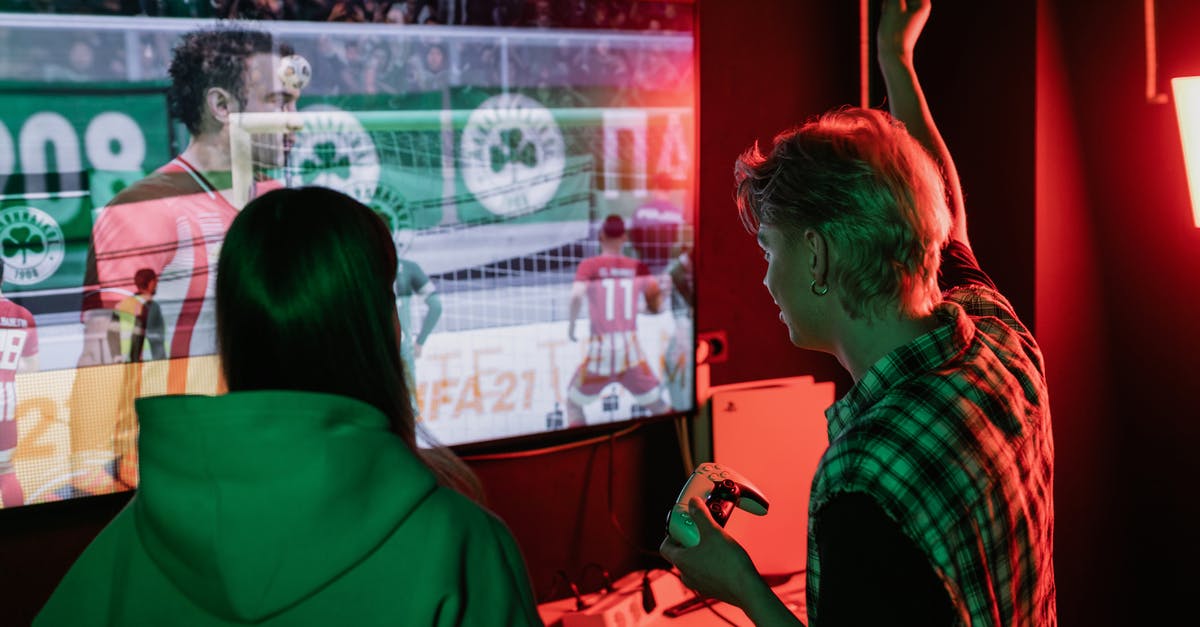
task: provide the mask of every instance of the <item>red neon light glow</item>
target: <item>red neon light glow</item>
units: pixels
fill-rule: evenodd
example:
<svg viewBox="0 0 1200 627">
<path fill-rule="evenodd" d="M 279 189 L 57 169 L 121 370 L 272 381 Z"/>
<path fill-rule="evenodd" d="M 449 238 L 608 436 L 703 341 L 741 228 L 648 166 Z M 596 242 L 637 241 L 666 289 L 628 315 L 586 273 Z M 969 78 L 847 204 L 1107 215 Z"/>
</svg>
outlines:
<svg viewBox="0 0 1200 627">
<path fill-rule="evenodd" d="M 1175 78 L 1171 80 L 1179 126 L 1193 213 L 1196 226 L 1200 229 L 1200 76 Z"/>
</svg>

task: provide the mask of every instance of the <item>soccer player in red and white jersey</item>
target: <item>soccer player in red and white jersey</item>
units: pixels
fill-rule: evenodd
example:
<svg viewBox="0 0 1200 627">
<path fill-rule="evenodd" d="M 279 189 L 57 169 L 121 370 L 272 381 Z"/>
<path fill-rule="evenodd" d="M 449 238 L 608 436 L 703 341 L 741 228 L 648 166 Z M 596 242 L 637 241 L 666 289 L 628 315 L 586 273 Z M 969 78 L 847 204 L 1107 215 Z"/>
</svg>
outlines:
<svg viewBox="0 0 1200 627">
<path fill-rule="evenodd" d="M 15 376 L 17 371 L 37 370 L 38 341 L 34 317 L 27 309 L 5 298 L 0 293 L 0 506 L 5 508 L 19 506 L 24 503 L 24 495 L 16 473 L 13 458 L 17 446 L 18 432 L 15 413 L 17 402 Z M 0 277 L 3 276 L 4 264 L 0 258 Z"/>
<path fill-rule="evenodd" d="M 93 228 L 84 302 L 85 345 L 79 365 L 110 363 L 116 358 L 107 347 L 106 334 L 112 311 L 121 300 L 137 292 L 134 277 L 138 270 L 148 268 L 158 275 L 158 301 L 164 315 L 167 356 L 173 359 L 168 376 L 168 393 L 185 393 L 187 361 L 175 358 L 215 354 L 214 290 L 216 262 L 224 234 L 239 210 L 232 203 L 229 123 L 230 113 L 295 111 L 299 90 L 285 86 L 279 77 L 280 59 L 292 52 L 285 46 L 277 46 L 270 33 L 239 27 L 223 26 L 186 33 L 175 48 L 169 71 L 172 82 L 167 95 L 172 114 L 189 128 L 191 142 L 181 155 L 118 194 L 101 212 Z M 253 158 L 257 164 L 282 165 L 291 140 L 288 136 L 256 136 Z M 278 186 L 277 182 L 261 181 L 257 193 Z"/>
<path fill-rule="evenodd" d="M 638 297 L 644 297 L 647 309 L 652 313 L 660 311 L 662 292 L 645 264 L 621 253 L 627 237 L 624 220 L 619 215 L 609 215 L 603 222 L 599 236 L 601 254 L 583 261 L 578 267 L 570 296 L 568 335 L 572 341 L 576 341 L 575 326 L 585 296 L 588 302 L 591 331 L 586 355 L 567 388 L 567 426 L 580 426 L 586 423 L 583 407 L 594 401 L 609 383 L 617 382 L 632 394 L 636 402 L 654 413 L 666 412 L 668 407 L 661 397 L 660 382 L 651 369 L 637 339 Z"/>
<path fill-rule="evenodd" d="M 294 112 L 300 91 L 283 83 L 281 59 L 293 52 L 289 47 L 277 44 L 269 33 L 240 26 L 223 25 L 185 33 L 172 51 L 168 100 L 172 116 L 187 125 L 191 142 L 178 157 L 122 191 L 102 209 L 94 225 L 86 272 L 82 316 L 85 337 L 70 401 L 72 416 L 104 414 L 129 398 L 97 398 L 109 390 L 104 370 L 85 367 L 122 361 L 111 349 L 107 332 L 118 303 L 139 291 L 134 278 L 139 270 L 150 269 L 158 278 L 156 300 L 162 311 L 166 356 L 169 360 L 166 393 L 216 393 L 218 385 L 206 382 L 202 388 L 189 389 L 189 357 L 216 354 L 215 297 L 216 264 L 225 233 L 240 209 L 233 204 L 229 126 L 231 114 L 241 112 Z M 111 431 L 74 423 L 70 429 L 73 489 L 91 494 L 113 491 L 112 477 L 121 463 Z M 289 135 L 254 135 L 253 162 L 271 167 L 283 165 L 292 140 Z M 282 185 L 275 181 L 256 181 L 251 197 Z"/>
</svg>

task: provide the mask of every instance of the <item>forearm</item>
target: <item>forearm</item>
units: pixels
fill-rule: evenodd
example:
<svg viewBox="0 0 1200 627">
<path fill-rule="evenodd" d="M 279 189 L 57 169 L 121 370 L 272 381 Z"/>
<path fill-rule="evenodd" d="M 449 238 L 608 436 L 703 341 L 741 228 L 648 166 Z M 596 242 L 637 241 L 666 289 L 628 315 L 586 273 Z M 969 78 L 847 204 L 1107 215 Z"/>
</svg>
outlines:
<svg viewBox="0 0 1200 627">
<path fill-rule="evenodd" d="M 568 320 L 571 326 L 574 326 L 582 308 L 582 298 L 580 297 L 572 296 L 569 303 Z"/>
<path fill-rule="evenodd" d="M 920 84 L 910 55 L 885 53 L 880 55 L 879 64 L 886 84 L 889 106 L 892 115 L 905 124 L 908 131 L 930 154 L 942 169 L 952 216 L 951 238 L 967 243 L 965 210 L 958 173 L 948 148 L 937 127 Z"/>
<path fill-rule="evenodd" d="M 436 326 L 442 314 L 442 304 L 440 298 L 436 292 L 428 296 L 425 301 L 426 307 L 426 314 L 422 322 L 422 326 L 415 343 L 423 345 Z"/>
<path fill-rule="evenodd" d="M 803 624 L 765 582 L 759 577 L 755 577 L 750 589 L 746 592 L 742 600 L 741 608 L 757 627 L 795 626 Z"/>
</svg>

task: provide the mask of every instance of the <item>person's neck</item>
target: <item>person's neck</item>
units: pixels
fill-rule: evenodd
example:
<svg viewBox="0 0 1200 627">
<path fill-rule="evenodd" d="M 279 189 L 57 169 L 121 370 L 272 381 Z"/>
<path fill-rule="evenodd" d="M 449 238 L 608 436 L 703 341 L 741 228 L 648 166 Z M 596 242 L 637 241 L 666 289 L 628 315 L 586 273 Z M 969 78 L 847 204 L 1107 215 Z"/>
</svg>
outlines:
<svg viewBox="0 0 1200 627">
<path fill-rule="evenodd" d="M 834 353 L 856 383 L 882 358 L 898 348 L 931 331 L 939 325 L 933 313 L 920 318 L 898 317 L 883 319 L 853 319 L 845 318 L 842 325 L 841 342 L 834 347 Z"/>
<path fill-rule="evenodd" d="M 202 172 L 223 172 L 231 170 L 228 136 L 222 132 L 214 134 L 207 134 L 193 135 L 188 146 L 179 156 L 185 160 L 193 167 Z"/>
</svg>

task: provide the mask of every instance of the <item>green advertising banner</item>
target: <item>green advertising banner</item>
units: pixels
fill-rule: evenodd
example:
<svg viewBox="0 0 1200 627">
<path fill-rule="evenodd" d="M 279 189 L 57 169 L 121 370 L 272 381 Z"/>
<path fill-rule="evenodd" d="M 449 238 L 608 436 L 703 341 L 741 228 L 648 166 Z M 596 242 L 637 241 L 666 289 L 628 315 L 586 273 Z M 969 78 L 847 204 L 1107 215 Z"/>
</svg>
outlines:
<svg viewBox="0 0 1200 627">
<path fill-rule="evenodd" d="M 638 201 L 655 175 L 684 181 L 691 144 L 689 116 L 648 112 L 684 111 L 672 93 L 640 103 L 642 107 L 660 99 L 666 107 L 632 108 L 612 89 L 545 88 L 510 91 L 463 86 L 401 95 L 304 95 L 300 110 L 425 113 L 435 123 L 413 132 L 354 133 L 354 129 L 338 128 L 297 139 L 284 180 L 286 185 L 317 184 L 343 190 L 378 208 L 398 230 L 411 232 L 496 223 L 583 223 L 600 210 Z M 0 82 L 0 254 L 5 262 L 4 291 L 39 300 L 26 303 L 38 313 L 75 310 L 75 306 L 57 298 L 82 285 L 93 215 L 126 186 L 169 161 L 187 137 L 173 137 L 163 82 L 55 85 Z M 443 111 L 471 112 L 470 118 L 451 123 L 436 123 Z M 567 121 L 562 112 L 597 111 L 595 119 Z M 604 112 L 634 112 L 634 123 Z"/>
<path fill-rule="evenodd" d="M 36 293 L 63 288 L 78 288 L 82 283 L 94 208 L 100 207 L 121 189 L 170 159 L 170 128 L 163 83 L 78 84 L 0 83 L 0 254 L 5 264 L 3 291 L 10 293 Z"/>
</svg>

